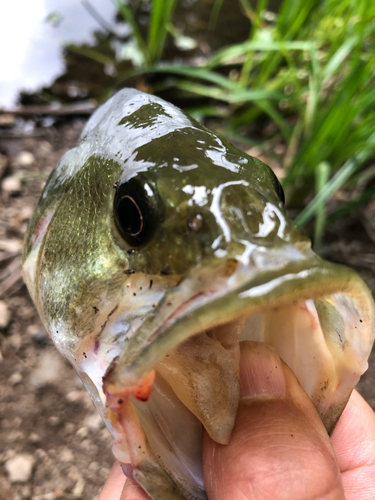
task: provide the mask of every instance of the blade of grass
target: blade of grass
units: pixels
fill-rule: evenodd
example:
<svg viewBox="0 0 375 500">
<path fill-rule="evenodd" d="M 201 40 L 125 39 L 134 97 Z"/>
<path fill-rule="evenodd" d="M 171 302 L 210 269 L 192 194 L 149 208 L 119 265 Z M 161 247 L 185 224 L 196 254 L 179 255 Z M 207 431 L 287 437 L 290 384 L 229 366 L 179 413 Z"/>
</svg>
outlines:
<svg viewBox="0 0 375 500">
<path fill-rule="evenodd" d="M 323 82 L 332 76 L 342 64 L 345 59 L 346 59 L 353 49 L 358 43 L 358 36 L 354 35 L 344 42 L 340 47 L 333 55 L 329 61 L 326 65 L 322 72 L 322 78 Z"/>
<path fill-rule="evenodd" d="M 116 7 L 122 16 L 125 21 L 129 24 L 132 29 L 132 33 L 137 43 L 138 47 L 142 53 L 147 64 L 151 63 L 150 62 L 150 54 L 147 46 L 142 36 L 135 19 L 132 11 L 126 3 L 122 0 L 111 0 Z"/>
<path fill-rule="evenodd" d="M 67 45 L 65 45 L 65 49 L 66 49 L 77 54 L 82 55 L 104 65 L 113 65 L 114 61 L 112 57 L 106 55 L 94 49 L 88 47 L 69 44 Z"/>
<path fill-rule="evenodd" d="M 249 41 L 255 40 L 258 30 L 261 26 L 261 16 L 262 12 L 267 8 L 268 0 L 259 0 L 257 4 L 256 11 L 253 10 L 250 4 L 247 0 L 240 0 L 241 3 L 245 11 L 251 22 L 251 26 L 249 38 Z M 248 82 L 251 70 L 253 63 L 253 55 L 250 50 L 248 52 L 245 61 L 242 67 L 240 79 L 240 85 L 245 86 Z"/>
<path fill-rule="evenodd" d="M 212 31 L 215 28 L 219 14 L 223 4 L 224 0 L 215 0 L 213 6 L 211 10 L 208 26 L 208 30 Z"/>
<path fill-rule="evenodd" d="M 271 158 L 279 165 L 283 164 L 282 163 L 280 156 L 275 153 L 273 149 L 272 144 L 268 141 L 260 142 L 257 140 L 253 140 L 249 137 L 238 134 L 237 131 L 230 128 L 226 128 L 221 131 L 219 129 L 218 133 L 224 137 L 232 141 L 245 145 L 252 147 L 255 147 L 266 155 Z"/>
<path fill-rule="evenodd" d="M 257 106 L 269 116 L 278 126 L 280 130 L 284 137 L 284 139 L 289 140 L 291 136 L 291 128 L 288 123 L 276 109 L 269 100 L 262 100 L 257 102 Z"/>
<path fill-rule="evenodd" d="M 319 8 L 319 4 L 323 3 L 322 0 L 318 1 L 314 0 L 284 0 L 281 5 L 281 9 L 277 18 L 276 27 L 281 36 L 290 40 L 300 31 L 311 13 Z"/>
<path fill-rule="evenodd" d="M 240 90 L 238 83 L 220 74 L 201 68 L 185 66 L 163 65 L 152 67 L 148 70 L 156 73 L 160 72 L 164 72 L 172 74 L 176 74 L 199 79 L 204 80 L 208 82 L 216 84 L 219 86 L 233 91 Z"/>
<path fill-rule="evenodd" d="M 151 62 L 157 62 L 161 57 L 165 42 L 168 30 L 168 26 L 171 22 L 177 2 L 177 0 L 153 0 L 152 3 L 151 16 L 148 40 L 148 49 L 150 54 Z"/>
<path fill-rule="evenodd" d="M 233 93 L 213 86 L 207 86 L 185 81 L 176 81 L 173 85 L 173 87 L 195 94 L 204 96 L 230 103 L 241 103 L 266 99 L 279 99 L 283 96 L 281 93 L 258 89 L 252 90 L 235 90 Z"/>
<path fill-rule="evenodd" d="M 324 230 L 326 223 L 326 205 L 324 200 L 317 206 L 316 213 L 316 218 L 314 236 L 314 249 L 318 252 L 320 251 L 322 244 Z M 315 184 L 317 193 L 321 192 L 324 188 L 328 181 L 331 169 L 331 167 L 328 162 L 321 162 L 317 167 L 315 173 Z"/>
<path fill-rule="evenodd" d="M 272 51 L 295 50 L 308 51 L 316 47 L 315 46 L 314 42 L 298 41 L 287 41 L 283 42 L 273 41 L 266 42 L 262 41 L 249 41 L 222 49 L 221 49 L 214 54 L 207 62 L 207 67 L 212 68 L 219 65 L 233 64 L 233 60 L 245 55 L 250 51 L 260 51 L 265 52 Z"/>
<path fill-rule="evenodd" d="M 301 226 L 307 223 L 316 213 L 321 204 L 325 202 L 332 197 L 334 193 L 344 185 L 344 184 L 357 169 L 361 165 L 374 153 L 375 143 L 375 133 L 369 138 L 369 145 L 372 145 L 367 149 L 365 149 L 356 155 L 356 157 L 349 159 L 307 206 L 295 219 L 295 223 Z"/>
<path fill-rule="evenodd" d="M 316 56 L 316 49 L 310 51 L 311 59 L 311 65 L 312 71 L 309 80 L 309 89 L 305 111 L 304 118 L 304 134 L 310 136 L 313 125 L 319 100 L 319 96 L 321 89 L 320 81 L 321 79 L 319 75 L 320 71 L 319 72 L 320 68 L 318 60 Z"/>
</svg>

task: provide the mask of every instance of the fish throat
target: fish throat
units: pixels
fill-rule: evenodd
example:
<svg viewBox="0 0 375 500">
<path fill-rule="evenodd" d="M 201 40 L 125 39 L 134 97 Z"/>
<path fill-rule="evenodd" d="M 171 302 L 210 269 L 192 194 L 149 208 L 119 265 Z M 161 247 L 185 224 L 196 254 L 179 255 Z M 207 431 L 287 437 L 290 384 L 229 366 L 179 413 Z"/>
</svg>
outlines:
<svg viewBox="0 0 375 500">
<path fill-rule="evenodd" d="M 321 268 L 290 268 L 282 273 L 290 276 L 290 286 L 280 285 L 278 273 L 257 278 L 257 285 L 243 282 L 244 269 L 236 268 L 227 281 L 225 292 L 215 287 L 214 281 L 205 289 L 200 279 L 201 292 L 197 294 L 193 284 L 188 279 L 168 294 L 150 319 L 141 325 L 134 342 L 130 339 L 125 348 L 104 376 L 104 388 L 107 398 L 107 415 L 118 430 L 119 439 L 113 450 L 120 461 L 132 463 L 135 471 L 140 471 L 138 480 L 143 484 L 143 464 L 153 462 L 158 475 L 168 471 L 174 478 L 178 487 L 187 498 L 205 498 L 202 473 L 201 452 L 203 428 L 218 443 L 225 444 L 229 442 L 236 416 L 240 393 L 239 361 L 242 341 L 256 351 L 261 342 L 271 347 L 292 370 L 315 406 L 328 432 L 331 433 L 363 368 L 358 361 L 362 354 L 352 347 L 352 331 L 363 330 L 366 307 L 357 303 L 355 279 L 350 285 L 327 265 L 325 287 L 321 281 Z M 306 273 L 310 274 L 309 287 L 303 279 Z M 143 337 L 148 340 L 140 347 L 139 339 Z M 299 289 L 299 299 L 295 298 L 295 288 Z M 322 288 L 332 293 L 322 296 Z M 314 279 L 320 284 L 314 290 Z M 234 287 L 232 294 L 227 290 L 230 286 Z"/>
</svg>

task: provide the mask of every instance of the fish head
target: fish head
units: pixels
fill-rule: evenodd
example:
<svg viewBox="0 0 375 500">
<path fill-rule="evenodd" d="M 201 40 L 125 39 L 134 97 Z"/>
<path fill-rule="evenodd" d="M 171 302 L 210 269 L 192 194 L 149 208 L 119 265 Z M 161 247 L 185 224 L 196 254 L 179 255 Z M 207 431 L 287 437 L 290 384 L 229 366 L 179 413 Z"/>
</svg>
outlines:
<svg viewBox="0 0 375 500">
<path fill-rule="evenodd" d="M 217 443 L 229 443 L 240 395 L 239 360 L 240 342 L 266 343 L 271 346 L 292 370 L 311 399 L 328 431 L 332 431 L 360 375 L 365 371 L 374 336 L 374 307 L 370 292 L 360 278 L 348 268 L 322 260 L 312 251 L 310 241 L 286 215 L 282 188 L 273 171 L 261 161 L 242 152 L 165 101 L 131 89 L 124 89 L 99 108 L 88 122 L 77 147 L 65 154 L 50 176 L 29 225 L 24 248 L 24 277 L 37 309 L 56 346 L 75 366 L 94 402 L 113 435 L 115 456 L 123 463 L 131 463 L 133 476 L 154 499 L 206 499 L 202 475 L 201 448 L 203 427 Z"/>
</svg>

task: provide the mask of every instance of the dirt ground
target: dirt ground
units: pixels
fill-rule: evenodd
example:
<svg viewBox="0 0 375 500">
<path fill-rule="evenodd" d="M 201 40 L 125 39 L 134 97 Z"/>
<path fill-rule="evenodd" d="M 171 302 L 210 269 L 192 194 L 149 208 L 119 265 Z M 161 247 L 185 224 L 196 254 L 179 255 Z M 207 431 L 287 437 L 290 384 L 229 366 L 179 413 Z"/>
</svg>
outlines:
<svg viewBox="0 0 375 500">
<path fill-rule="evenodd" d="M 110 438 L 74 370 L 55 350 L 41 323 L 21 278 L 21 248 L 28 221 L 43 185 L 52 169 L 64 152 L 74 146 L 84 123 L 83 119 L 74 119 L 57 125 L 32 129 L 27 123 L 21 127 L 7 126 L 0 128 L 0 388 L 0 500 L 65 500 L 72 499 L 95 500 L 113 462 Z M 344 219 L 329 228 L 324 257 L 350 265 L 359 272 L 374 292 L 375 288 L 375 249 L 369 221 L 375 208 L 370 203 L 367 208 Z M 369 369 L 362 379 L 358 389 L 375 409 L 375 355 Z"/>
</svg>

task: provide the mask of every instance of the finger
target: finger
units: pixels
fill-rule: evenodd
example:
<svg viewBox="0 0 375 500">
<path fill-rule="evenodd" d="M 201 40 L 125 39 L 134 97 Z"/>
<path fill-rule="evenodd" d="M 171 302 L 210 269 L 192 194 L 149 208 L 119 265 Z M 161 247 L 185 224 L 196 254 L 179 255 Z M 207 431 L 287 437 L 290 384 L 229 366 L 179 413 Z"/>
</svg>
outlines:
<svg viewBox="0 0 375 500">
<path fill-rule="evenodd" d="M 132 482 L 131 480 L 127 479 L 120 500 L 151 500 L 151 497 L 145 493 L 143 489 L 139 486 Z"/>
<path fill-rule="evenodd" d="M 101 491 L 97 500 L 119 500 L 125 483 L 126 478 L 118 462 L 116 461 L 113 466 L 110 473 L 108 478 L 102 490 Z"/>
<path fill-rule="evenodd" d="M 342 475 L 345 493 L 347 500 L 373 500 L 375 497 L 375 413 L 359 394 L 357 391 L 353 391 L 352 395 L 336 427 L 331 439 Z"/>
<path fill-rule="evenodd" d="M 134 484 L 131 480 L 127 478 L 118 462 L 116 461 L 104 486 L 97 500 L 150 500 L 150 497 L 138 486 Z"/>
<path fill-rule="evenodd" d="M 241 360 L 240 364 L 241 396 L 237 417 L 231 440 L 228 445 L 217 444 L 205 433 L 203 444 L 204 479 L 209 500 L 263 500 L 267 499 L 280 500 L 343 500 L 344 496 L 342 483 L 338 465 L 329 438 L 321 421 L 310 400 L 298 383 L 290 369 L 282 362 L 273 349 L 265 345 L 252 342 L 241 343 Z"/>
</svg>

